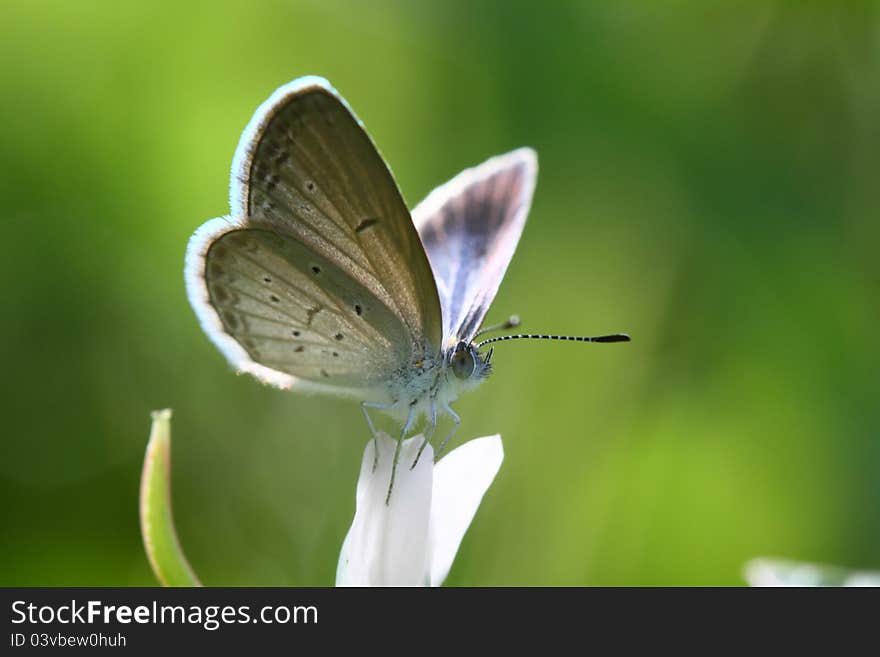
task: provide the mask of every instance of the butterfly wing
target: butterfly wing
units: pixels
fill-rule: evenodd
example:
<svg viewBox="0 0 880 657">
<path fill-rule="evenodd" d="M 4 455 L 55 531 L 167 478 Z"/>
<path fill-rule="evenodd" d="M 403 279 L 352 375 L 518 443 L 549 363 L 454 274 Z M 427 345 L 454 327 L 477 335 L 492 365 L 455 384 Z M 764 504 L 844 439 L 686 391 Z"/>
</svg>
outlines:
<svg viewBox="0 0 880 657">
<path fill-rule="evenodd" d="M 202 273 L 188 277 L 189 295 L 207 333 L 235 367 L 282 388 L 297 384 L 315 391 L 331 391 L 360 395 L 387 380 L 390 373 L 410 357 L 410 337 L 401 319 L 367 289 L 331 260 L 314 252 L 307 244 L 279 230 L 276 225 L 256 218 L 236 222 L 222 217 L 206 223 L 192 239 L 187 270 Z"/>
<path fill-rule="evenodd" d="M 480 165 L 464 171 L 448 182 L 432 191 L 413 211 L 413 219 L 427 253 L 436 280 L 443 316 L 443 335 L 447 342 L 470 341 L 478 330 L 496 293 L 520 238 L 530 206 L 537 175 L 537 157 L 532 149 L 523 148 L 490 159 Z"/>
<path fill-rule="evenodd" d="M 419 357 L 438 353 L 442 336 L 441 310 L 429 263 L 394 179 L 366 132 L 345 102 L 324 79 L 309 77 L 279 88 L 258 110 L 243 134 L 234 159 L 229 198 L 233 219 L 213 219 L 197 231 L 188 247 L 186 274 L 189 297 L 207 333 L 235 367 L 283 388 L 296 384 L 316 390 L 357 393 L 391 377 L 396 369 Z"/>
</svg>

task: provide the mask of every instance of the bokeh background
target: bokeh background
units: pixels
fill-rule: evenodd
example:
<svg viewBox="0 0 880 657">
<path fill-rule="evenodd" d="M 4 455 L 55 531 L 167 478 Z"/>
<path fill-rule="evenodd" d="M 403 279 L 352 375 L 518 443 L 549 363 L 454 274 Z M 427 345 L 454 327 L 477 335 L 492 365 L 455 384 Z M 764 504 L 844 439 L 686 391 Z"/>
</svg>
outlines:
<svg viewBox="0 0 880 657">
<path fill-rule="evenodd" d="M 148 585 L 154 582 L 142 550 L 137 521 L 138 482 L 151 409 L 172 406 L 175 514 L 183 545 L 203 582 L 220 585 L 332 585 L 339 547 L 353 515 L 355 482 L 368 433 L 357 403 L 280 392 L 235 375 L 201 332 L 185 297 L 182 270 L 186 239 L 204 220 L 226 213 L 228 171 L 239 134 L 256 107 L 278 86 L 303 74 L 324 74 L 347 97 L 390 162 L 409 205 L 465 167 L 524 144 L 538 149 L 541 171 L 529 223 L 489 319 L 520 313 L 529 332 L 631 332 L 632 344 L 600 346 L 521 342 L 498 346 L 494 378 L 459 401 L 460 439 L 501 432 L 507 457 L 463 544 L 448 585 L 599 585 L 740 584 L 743 562 L 760 554 L 880 569 L 880 406 L 877 402 L 880 204 L 880 11 L 874 2 L 470 2 L 98 2 L 0 2 L 0 177 L 3 410 L 0 468 L 0 585 Z"/>
</svg>

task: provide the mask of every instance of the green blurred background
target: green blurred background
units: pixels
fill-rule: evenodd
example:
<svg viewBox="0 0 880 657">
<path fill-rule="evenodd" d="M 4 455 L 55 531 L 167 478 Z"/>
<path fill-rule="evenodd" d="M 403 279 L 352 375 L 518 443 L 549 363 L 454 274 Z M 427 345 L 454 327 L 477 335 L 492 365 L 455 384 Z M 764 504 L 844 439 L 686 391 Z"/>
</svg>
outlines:
<svg viewBox="0 0 880 657">
<path fill-rule="evenodd" d="M 154 582 L 142 550 L 137 521 L 138 482 L 151 409 L 173 407 L 173 477 L 177 525 L 191 561 L 204 582 L 219 585 L 332 585 L 339 547 L 353 515 L 355 482 L 368 432 L 356 403 L 276 391 L 234 374 L 201 331 L 185 297 L 181 266 L 188 237 L 204 220 L 227 212 L 227 180 L 234 147 L 253 110 L 279 85 L 307 73 L 326 75 L 352 104 L 385 154 L 410 205 L 463 168 L 524 144 L 538 149 L 541 170 L 530 222 L 488 319 L 520 313 L 529 332 L 631 332 L 634 342 L 615 346 L 515 343 L 498 347 L 493 379 L 459 401 L 460 439 L 501 432 L 507 458 L 459 551 L 448 585 L 739 584 L 744 561 L 763 554 L 880 569 L 880 408 L 877 404 L 880 204 L 880 10 L 869 2 L 435 2 L 29 2 L 0 2 L 0 198 L 5 226 L 0 273 L 2 304 L 3 422 L 0 465 L 0 584 L 148 585 Z"/>
</svg>

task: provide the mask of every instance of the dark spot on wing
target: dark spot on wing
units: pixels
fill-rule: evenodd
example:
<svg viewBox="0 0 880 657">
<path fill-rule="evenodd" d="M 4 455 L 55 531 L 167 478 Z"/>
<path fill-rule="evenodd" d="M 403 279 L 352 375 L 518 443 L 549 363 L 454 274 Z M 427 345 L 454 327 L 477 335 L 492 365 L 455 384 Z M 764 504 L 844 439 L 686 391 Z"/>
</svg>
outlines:
<svg viewBox="0 0 880 657">
<path fill-rule="evenodd" d="M 358 316 L 362 316 L 363 312 L 363 307 L 359 304 L 355 304 L 354 308 L 356 313 Z"/>
<path fill-rule="evenodd" d="M 337 341 L 339 341 L 343 340 L 344 336 L 342 333 L 338 333 L 334 336 Z"/>
<path fill-rule="evenodd" d="M 280 298 L 277 296 L 273 294 L 274 295 L 270 295 L 270 300 L 274 303 L 278 303 L 280 302 Z"/>
<path fill-rule="evenodd" d="M 315 183 L 311 181 L 307 181 L 306 184 L 306 189 L 311 192 L 315 190 Z"/>
<path fill-rule="evenodd" d="M 362 220 L 355 228 L 356 233 L 360 233 L 369 228 L 379 223 L 379 220 L 376 218 L 370 218 Z"/>
<path fill-rule="evenodd" d="M 273 280 L 269 277 L 267 276 L 263 278 L 263 281 L 266 283 L 271 283 L 272 281 Z"/>
<path fill-rule="evenodd" d="M 296 330 L 294 330 L 293 329 L 292 334 L 295 337 L 299 337 L 300 335 L 300 331 Z"/>
<path fill-rule="evenodd" d="M 311 268 L 312 272 L 317 275 L 318 274 L 320 274 L 321 270 L 320 266 L 314 265 Z"/>
<path fill-rule="evenodd" d="M 338 357 L 339 355 L 339 353 L 334 351 L 335 352 L 332 352 L 333 357 Z"/>
<path fill-rule="evenodd" d="M 322 369 L 320 370 L 323 377 L 329 377 L 329 374 L 325 371 L 327 370 Z"/>
<path fill-rule="evenodd" d="M 304 346 L 300 345 L 301 346 L 297 346 L 294 350 L 294 352 L 299 353 L 303 352 L 304 350 Z"/>
</svg>

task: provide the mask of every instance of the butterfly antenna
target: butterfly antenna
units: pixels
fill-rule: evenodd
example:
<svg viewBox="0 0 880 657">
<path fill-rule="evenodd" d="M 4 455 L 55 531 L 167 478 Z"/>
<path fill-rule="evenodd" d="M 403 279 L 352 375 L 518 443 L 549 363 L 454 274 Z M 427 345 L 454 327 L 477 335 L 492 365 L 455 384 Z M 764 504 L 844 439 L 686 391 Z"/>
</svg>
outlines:
<svg viewBox="0 0 880 657">
<path fill-rule="evenodd" d="M 526 334 L 516 334 L 512 335 L 500 336 L 484 340 L 475 345 L 478 349 L 484 345 L 505 340 L 522 339 L 557 340 L 584 342 L 609 343 L 622 342 L 628 342 L 632 339 L 626 334 L 614 334 L 590 337 L 580 336 L 550 335 Z"/>
<path fill-rule="evenodd" d="M 509 317 L 505 322 L 480 329 L 474 336 L 475 338 L 483 334 L 503 330 L 508 330 L 512 328 L 518 327 L 521 323 L 520 317 L 515 314 Z"/>
</svg>

